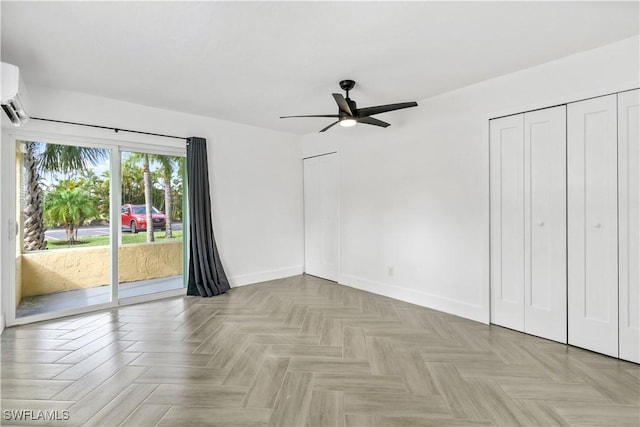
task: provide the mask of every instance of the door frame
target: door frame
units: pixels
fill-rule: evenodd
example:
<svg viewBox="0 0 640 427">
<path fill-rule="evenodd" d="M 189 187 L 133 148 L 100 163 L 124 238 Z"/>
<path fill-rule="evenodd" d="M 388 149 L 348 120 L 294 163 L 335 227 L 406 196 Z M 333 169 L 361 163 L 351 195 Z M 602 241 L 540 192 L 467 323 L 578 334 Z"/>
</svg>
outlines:
<svg viewBox="0 0 640 427">
<path fill-rule="evenodd" d="M 7 207 L 0 214 L 2 220 L 0 258 L 10 262 L 3 264 L 0 279 L 1 308 L 5 318 L 2 326 L 12 326 L 37 322 L 112 308 L 186 294 L 186 285 L 179 289 L 122 299 L 118 299 L 118 254 L 121 238 L 120 215 L 121 180 L 120 173 L 121 152 L 137 152 L 186 157 L 186 148 L 162 146 L 117 139 L 66 135 L 20 129 L 3 129 L 0 161 L 1 168 L 4 172 L 0 184 L 2 188 L 0 195 L 0 205 Z M 22 140 L 56 144 L 101 148 L 110 150 L 110 170 L 112 174 L 110 184 L 110 280 L 111 302 L 61 310 L 49 313 L 44 313 L 20 318 L 16 318 L 16 267 L 15 263 L 16 241 L 16 234 L 19 224 L 16 218 L 16 143 Z M 183 261 L 188 259 L 187 245 L 188 239 L 188 229 L 183 234 Z M 187 187 L 183 184 L 183 205 L 185 204 Z M 186 276 L 184 272 L 188 264 L 183 262 L 183 281 Z"/>
</svg>

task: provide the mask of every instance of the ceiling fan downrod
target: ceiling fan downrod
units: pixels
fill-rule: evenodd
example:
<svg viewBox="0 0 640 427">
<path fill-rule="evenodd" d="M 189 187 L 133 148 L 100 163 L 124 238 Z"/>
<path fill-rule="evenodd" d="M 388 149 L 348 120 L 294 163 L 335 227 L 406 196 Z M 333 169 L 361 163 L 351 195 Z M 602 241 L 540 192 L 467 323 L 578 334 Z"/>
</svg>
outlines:
<svg viewBox="0 0 640 427">
<path fill-rule="evenodd" d="M 340 87 L 345 91 L 346 91 L 346 99 L 350 99 L 349 96 L 349 91 L 353 89 L 355 86 L 355 81 L 346 79 L 348 80 L 343 80 L 339 82 Z"/>
</svg>

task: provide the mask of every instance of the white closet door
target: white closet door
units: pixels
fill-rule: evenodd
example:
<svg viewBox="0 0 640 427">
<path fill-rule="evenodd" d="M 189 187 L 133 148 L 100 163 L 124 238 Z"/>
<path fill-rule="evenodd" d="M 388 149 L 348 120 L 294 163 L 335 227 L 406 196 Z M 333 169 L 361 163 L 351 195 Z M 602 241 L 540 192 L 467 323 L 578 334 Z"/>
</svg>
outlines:
<svg viewBox="0 0 640 427">
<path fill-rule="evenodd" d="M 525 228 L 524 332 L 564 343 L 567 342 L 567 328 L 566 233 L 566 106 L 561 106 L 524 114 L 525 179 Z"/>
<path fill-rule="evenodd" d="M 623 359 L 640 363 L 640 203 L 640 91 L 636 90 L 618 94 L 618 131 L 619 237 L 619 357 Z"/>
<path fill-rule="evenodd" d="M 616 357 L 618 356 L 618 294 L 617 153 L 617 102 L 615 94 L 568 105 L 568 303 L 568 343 L 574 345 Z"/>
<path fill-rule="evenodd" d="M 491 227 L 491 323 L 503 326 L 520 331 L 524 330 L 523 300 L 524 290 L 524 152 L 523 129 L 523 114 L 490 120 L 490 155 Z"/>
<path fill-rule="evenodd" d="M 338 155 L 334 153 L 310 158 L 304 160 L 304 216 L 305 238 L 305 273 L 338 282 L 339 264 L 339 172 Z"/>
</svg>

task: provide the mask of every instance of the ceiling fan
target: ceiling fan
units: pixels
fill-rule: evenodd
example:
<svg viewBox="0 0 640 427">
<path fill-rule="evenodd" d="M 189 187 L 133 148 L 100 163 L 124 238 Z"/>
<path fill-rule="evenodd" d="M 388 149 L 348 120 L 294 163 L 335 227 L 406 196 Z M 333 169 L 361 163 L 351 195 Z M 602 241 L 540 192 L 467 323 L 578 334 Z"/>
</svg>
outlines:
<svg viewBox="0 0 640 427">
<path fill-rule="evenodd" d="M 337 123 L 344 127 L 354 126 L 357 122 L 387 128 L 390 124 L 370 116 L 378 114 L 418 106 L 417 102 L 407 102 L 368 107 L 358 109 L 355 102 L 349 98 L 349 91 L 353 89 L 355 85 L 355 81 L 351 80 L 343 80 L 339 83 L 342 90 L 346 91 L 346 99 L 343 95 L 336 93 L 332 94 L 338 106 L 338 114 L 316 115 L 282 116 L 280 118 L 318 117 L 323 118 L 335 118 L 339 119 L 319 131 L 320 132 L 325 132 Z"/>
</svg>

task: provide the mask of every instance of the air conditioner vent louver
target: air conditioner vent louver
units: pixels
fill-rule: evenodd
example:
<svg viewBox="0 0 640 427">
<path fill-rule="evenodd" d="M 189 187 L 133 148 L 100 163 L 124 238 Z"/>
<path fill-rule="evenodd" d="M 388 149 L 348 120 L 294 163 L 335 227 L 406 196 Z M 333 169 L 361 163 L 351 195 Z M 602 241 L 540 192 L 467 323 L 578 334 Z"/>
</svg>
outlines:
<svg viewBox="0 0 640 427">
<path fill-rule="evenodd" d="M 14 123 L 19 122 L 19 119 L 12 109 L 8 106 L 6 105 L 2 105 L 2 108 L 5 112 L 13 124 Z"/>
</svg>

